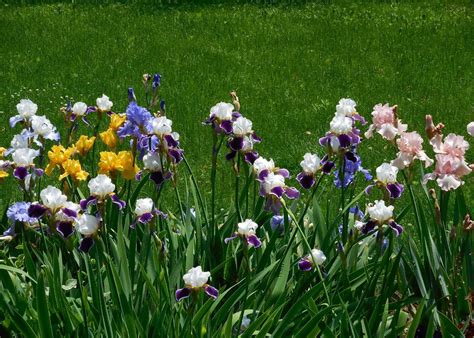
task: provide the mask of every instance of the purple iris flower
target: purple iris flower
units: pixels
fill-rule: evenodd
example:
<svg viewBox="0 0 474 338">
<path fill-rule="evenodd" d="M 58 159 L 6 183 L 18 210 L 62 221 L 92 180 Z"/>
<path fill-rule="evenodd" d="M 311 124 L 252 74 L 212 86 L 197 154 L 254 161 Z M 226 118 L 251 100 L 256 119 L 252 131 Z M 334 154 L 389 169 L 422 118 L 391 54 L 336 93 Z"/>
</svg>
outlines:
<svg viewBox="0 0 474 338">
<path fill-rule="evenodd" d="M 17 221 L 22 222 L 33 223 L 37 222 L 38 219 L 29 215 L 28 211 L 32 203 L 28 202 L 16 202 L 9 207 L 6 214 L 7 214 L 8 219 L 13 222 Z"/>
<path fill-rule="evenodd" d="M 127 119 L 123 126 L 119 129 L 117 133 L 120 138 L 123 138 L 127 136 L 138 137 L 152 133 L 151 119 L 152 121 L 152 114 L 146 109 L 140 106 L 134 101 L 128 105 L 126 112 Z"/>
<path fill-rule="evenodd" d="M 355 175 L 359 172 L 363 173 L 366 180 L 371 180 L 372 176 L 368 170 L 362 167 L 362 162 L 360 156 L 359 156 L 353 152 L 345 154 L 350 156 L 346 156 L 344 163 L 345 163 L 344 168 L 343 176 L 341 182 L 340 173 L 340 168 L 334 172 L 335 180 L 334 178 L 334 183 L 337 188 L 341 188 L 342 187 L 346 188 L 348 186 L 354 181 Z"/>
</svg>

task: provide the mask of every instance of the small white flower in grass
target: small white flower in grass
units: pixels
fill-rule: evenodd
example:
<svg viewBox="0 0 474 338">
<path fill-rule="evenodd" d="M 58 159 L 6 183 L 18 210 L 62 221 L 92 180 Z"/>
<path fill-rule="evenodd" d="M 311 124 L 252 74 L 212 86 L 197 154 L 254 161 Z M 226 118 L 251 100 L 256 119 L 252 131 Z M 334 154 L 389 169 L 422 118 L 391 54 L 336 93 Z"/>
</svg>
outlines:
<svg viewBox="0 0 474 338">
<path fill-rule="evenodd" d="M 82 102 L 75 102 L 72 108 L 72 113 L 77 116 L 84 116 L 86 112 L 88 107 L 86 103 Z"/>
<path fill-rule="evenodd" d="M 134 210 L 135 213 L 138 217 L 148 213 L 152 212 L 154 208 L 154 204 L 152 199 L 150 198 L 143 198 L 141 199 L 137 199 L 136 203 L 135 212 Z"/>
<path fill-rule="evenodd" d="M 160 157 L 158 153 L 148 153 L 143 157 L 144 169 L 148 170 L 152 172 L 161 171 L 162 167 L 161 165 L 161 161 Z"/>
<path fill-rule="evenodd" d="M 393 215 L 394 206 L 386 206 L 385 201 L 381 200 L 376 200 L 373 205 L 370 205 L 367 209 L 367 211 L 369 215 L 372 220 L 377 221 L 381 224 L 382 224 L 392 219 Z"/>
<path fill-rule="evenodd" d="M 474 137 L 474 121 L 472 122 L 470 122 L 467 126 L 467 131 L 469 135 Z"/>
<path fill-rule="evenodd" d="M 96 99 L 96 104 L 99 110 L 103 112 L 107 112 L 110 111 L 113 105 L 113 103 L 114 102 L 110 101 L 109 97 L 104 94 L 103 93 L 102 97 Z"/>
<path fill-rule="evenodd" d="M 205 271 L 207 272 L 202 271 L 201 265 L 196 267 L 192 268 L 183 276 L 183 279 L 187 287 L 194 288 L 198 288 L 202 287 L 207 283 L 210 276 L 210 272 Z"/>
<path fill-rule="evenodd" d="M 350 117 L 355 113 L 356 113 L 356 102 L 353 100 L 349 98 L 342 98 L 336 106 L 336 114 L 339 115 Z"/>
<path fill-rule="evenodd" d="M 336 135 L 347 134 L 352 131 L 353 127 L 353 121 L 351 118 L 341 115 L 335 115 L 333 119 L 331 120 L 330 125 L 330 131 Z"/>
<path fill-rule="evenodd" d="M 248 235 L 255 234 L 255 232 L 258 227 L 258 225 L 250 219 L 246 219 L 244 222 L 238 223 L 238 233 L 241 235 L 247 236 Z"/>
<path fill-rule="evenodd" d="M 210 115 L 211 119 L 214 116 L 220 120 L 222 121 L 227 120 L 231 120 L 232 118 L 232 113 L 235 107 L 231 104 L 223 102 L 221 102 L 213 106 L 210 110 Z"/>
<path fill-rule="evenodd" d="M 52 186 L 48 186 L 48 187 L 42 190 L 40 194 L 40 195 L 43 205 L 49 209 L 54 212 L 61 208 L 65 206 L 65 204 L 67 201 L 67 196 L 62 193 L 62 191 L 57 188 Z"/>
<path fill-rule="evenodd" d="M 21 148 L 15 150 L 12 155 L 12 158 L 16 166 L 23 167 L 32 166 L 34 163 L 34 159 L 39 155 L 39 151 L 37 150 L 32 149 L 28 148 Z"/>
<path fill-rule="evenodd" d="M 313 174 L 317 172 L 320 169 L 321 165 L 321 161 L 319 157 L 316 154 L 306 153 L 303 158 L 305 158 L 300 163 L 300 165 L 305 173 Z"/>
<path fill-rule="evenodd" d="M 152 120 L 152 123 L 153 133 L 159 136 L 162 136 L 166 134 L 170 134 L 172 131 L 172 120 L 169 119 L 164 116 L 160 116 L 162 117 L 157 117 Z"/>
<path fill-rule="evenodd" d="M 326 257 L 322 251 L 318 249 L 313 249 L 312 248 L 311 253 L 308 257 L 309 261 L 313 263 L 314 264 L 319 265 L 323 264 L 326 259 Z"/>
<path fill-rule="evenodd" d="M 236 119 L 233 123 L 233 131 L 234 135 L 239 136 L 244 136 L 249 134 L 253 132 L 252 127 L 253 127 L 252 123 L 253 122 L 248 119 L 244 117 L 241 116 Z"/>
<path fill-rule="evenodd" d="M 85 236 L 90 236 L 94 235 L 97 231 L 100 223 L 100 219 L 92 215 L 88 214 L 84 214 L 80 216 L 79 216 L 76 223 L 76 227 L 79 232 L 80 233 Z"/>
<path fill-rule="evenodd" d="M 37 104 L 33 103 L 31 100 L 27 99 L 21 99 L 19 104 L 16 105 L 17 110 L 19 115 L 24 119 L 27 120 L 31 118 L 32 116 L 36 114 L 38 108 Z"/>
<path fill-rule="evenodd" d="M 398 168 L 388 163 L 383 163 L 383 164 L 379 166 L 376 170 L 376 174 L 377 178 L 378 181 L 384 184 L 396 183 L 397 181 Z"/>
<path fill-rule="evenodd" d="M 273 160 L 272 159 L 268 160 L 262 157 L 258 157 L 253 164 L 253 168 L 257 175 L 258 176 L 263 170 L 267 170 L 270 172 L 272 172 L 275 168 L 275 164 Z"/>
<path fill-rule="evenodd" d="M 114 185 L 109 177 L 103 174 L 99 174 L 98 176 L 90 180 L 88 184 L 89 189 L 92 196 L 96 196 L 102 198 L 104 198 L 114 192 L 115 188 L 115 185 Z"/>
</svg>

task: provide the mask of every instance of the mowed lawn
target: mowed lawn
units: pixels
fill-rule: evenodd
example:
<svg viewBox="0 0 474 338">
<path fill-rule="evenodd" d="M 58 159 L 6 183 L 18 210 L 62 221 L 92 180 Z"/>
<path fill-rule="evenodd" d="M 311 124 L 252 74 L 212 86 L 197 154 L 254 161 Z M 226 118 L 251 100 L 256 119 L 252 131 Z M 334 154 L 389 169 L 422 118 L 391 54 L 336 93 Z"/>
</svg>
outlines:
<svg viewBox="0 0 474 338">
<path fill-rule="evenodd" d="M 350 97 L 358 101 L 358 111 L 368 118 L 374 104 L 382 102 L 399 105 L 399 113 L 411 130 L 423 131 L 425 114 L 431 114 L 446 124 L 446 131 L 467 135 L 465 125 L 473 119 L 473 17 L 470 5 L 368 4 L 332 5 L 308 4 L 295 6 L 219 5 L 155 7 L 117 5 L 97 6 L 51 5 L 23 6 L 2 6 L 0 10 L 0 121 L 0 144 L 6 147 L 15 131 L 10 129 L 7 122 L 20 98 L 30 98 L 39 105 L 39 114 L 45 114 L 59 126 L 64 125 L 59 109 L 69 98 L 93 104 L 103 92 L 112 98 L 116 111 L 123 111 L 127 104 L 127 88 L 132 85 L 142 100 L 141 75 L 158 71 L 163 77 L 161 92 L 174 127 L 181 135 L 182 145 L 200 181 L 205 183 L 209 176 L 211 140 L 210 131 L 201 124 L 208 114 L 210 107 L 220 101 L 229 101 L 228 91 L 236 89 L 242 103 L 242 112 L 254 122 L 254 129 L 263 139 L 258 151 L 296 174 L 303 154 L 309 151 L 322 153 L 317 141 L 325 132 L 340 97 Z M 382 162 L 393 158 L 394 153 L 380 137 L 360 147 L 366 167 L 374 168 Z M 220 172 L 220 181 L 223 187 L 231 184 L 231 169 Z M 474 181 L 469 177 L 467 185 Z"/>
</svg>

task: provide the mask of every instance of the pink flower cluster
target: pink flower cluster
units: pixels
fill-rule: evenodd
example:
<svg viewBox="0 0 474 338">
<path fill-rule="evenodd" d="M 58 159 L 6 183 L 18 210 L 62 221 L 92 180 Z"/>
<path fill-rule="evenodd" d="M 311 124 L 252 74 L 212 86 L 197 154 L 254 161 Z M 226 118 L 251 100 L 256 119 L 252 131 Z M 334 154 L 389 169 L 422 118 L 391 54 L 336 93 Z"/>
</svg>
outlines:
<svg viewBox="0 0 474 338">
<path fill-rule="evenodd" d="M 372 123 L 369 127 L 365 134 L 366 138 L 371 138 L 375 132 L 379 133 L 382 137 L 388 140 L 394 140 L 397 135 L 400 135 L 407 130 L 407 125 L 402 123 L 397 116 L 397 105 L 390 107 L 387 102 L 385 105 L 378 104 L 373 107 L 372 118 Z"/>
<path fill-rule="evenodd" d="M 461 186 L 463 184 L 462 177 L 472 172 L 472 171 L 465 159 L 465 154 L 469 147 L 469 143 L 465 141 L 463 136 L 457 135 L 452 133 L 443 138 L 443 136 L 440 131 L 434 133 L 430 141 L 431 144 L 435 153 L 436 163 L 434 172 L 431 173 L 424 176 L 423 182 L 426 184 L 428 180 L 435 180 L 441 189 L 445 191 L 454 190 Z M 427 121 L 432 121 L 431 116 L 427 116 Z"/>
</svg>

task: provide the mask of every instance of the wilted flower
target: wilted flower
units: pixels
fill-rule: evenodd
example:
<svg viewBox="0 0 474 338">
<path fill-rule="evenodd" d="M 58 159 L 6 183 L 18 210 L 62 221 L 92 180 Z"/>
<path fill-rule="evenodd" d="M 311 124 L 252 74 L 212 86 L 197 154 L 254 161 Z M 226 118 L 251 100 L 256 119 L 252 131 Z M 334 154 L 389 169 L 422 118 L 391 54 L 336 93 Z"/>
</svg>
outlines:
<svg viewBox="0 0 474 338">
<path fill-rule="evenodd" d="M 402 226 L 395 222 L 393 218 L 393 211 L 394 207 L 391 205 L 387 206 L 383 200 L 376 200 L 373 204 L 369 204 L 367 211 L 368 216 L 369 214 L 369 219 L 360 230 L 365 234 L 371 231 L 377 226 L 381 229 L 383 225 L 387 225 L 394 230 L 397 236 L 399 236 L 403 230 Z"/>
<path fill-rule="evenodd" d="M 109 97 L 104 94 L 100 97 L 96 99 L 96 103 L 97 107 L 100 112 L 110 112 L 114 102 L 110 101 Z"/>
<path fill-rule="evenodd" d="M 35 103 L 28 99 L 21 99 L 19 104 L 16 105 L 17 111 L 18 111 L 18 115 L 11 117 L 9 121 L 11 128 L 13 128 L 17 123 L 22 121 L 25 122 L 29 122 L 32 116 L 36 114 L 38 107 Z"/>
<path fill-rule="evenodd" d="M 305 271 L 309 271 L 313 269 L 316 266 L 322 265 L 326 259 L 326 257 L 322 251 L 318 249 L 312 249 L 310 254 L 304 257 L 299 261 L 298 266 L 300 270 Z"/>
<path fill-rule="evenodd" d="M 425 153 L 422 148 L 423 138 L 415 131 L 413 132 L 405 132 L 401 133 L 400 138 L 396 141 L 399 151 L 396 159 L 391 162 L 391 164 L 401 170 L 411 165 L 415 159 L 425 162 L 425 167 L 430 166 L 433 162 Z"/>
<path fill-rule="evenodd" d="M 366 138 L 372 137 L 374 131 L 380 134 L 384 138 L 388 140 L 393 140 L 398 135 L 399 135 L 407 130 L 407 125 L 402 123 L 397 116 L 397 106 L 390 107 L 388 103 L 384 104 L 385 105 L 379 104 L 375 105 L 373 109 L 372 116 L 372 125 L 369 126 L 369 128 L 365 134 Z"/>
<path fill-rule="evenodd" d="M 250 219 L 247 219 L 243 222 L 237 224 L 238 230 L 231 235 L 232 236 L 227 238 L 223 241 L 227 244 L 230 241 L 240 236 L 244 239 L 247 245 L 253 247 L 257 248 L 261 246 L 261 242 L 259 238 L 258 238 L 256 234 L 256 230 L 258 226 L 255 222 Z"/>
<path fill-rule="evenodd" d="M 177 301 L 179 301 L 190 296 L 193 292 L 197 292 L 201 289 L 203 289 L 207 295 L 215 299 L 218 297 L 219 293 L 217 289 L 207 284 L 207 282 L 210 276 L 210 272 L 206 272 L 202 271 L 201 265 L 196 267 L 192 268 L 182 277 L 185 283 L 185 287 L 177 290 L 175 296 Z"/>
<path fill-rule="evenodd" d="M 126 204 L 125 201 L 120 200 L 114 192 L 115 186 L 109 177 L 103 174 L 99 174 L 94 178 L 89 181 L 88 185 L 90 192 L 90 197 L 87 198 L 80 201 L 81 209 L 85 210 L 89 205 L 104 201 L 107 197 L 110 197 L 112 202 L 118 205 L 120 209 L 124 208 Z"/>
</svg>

